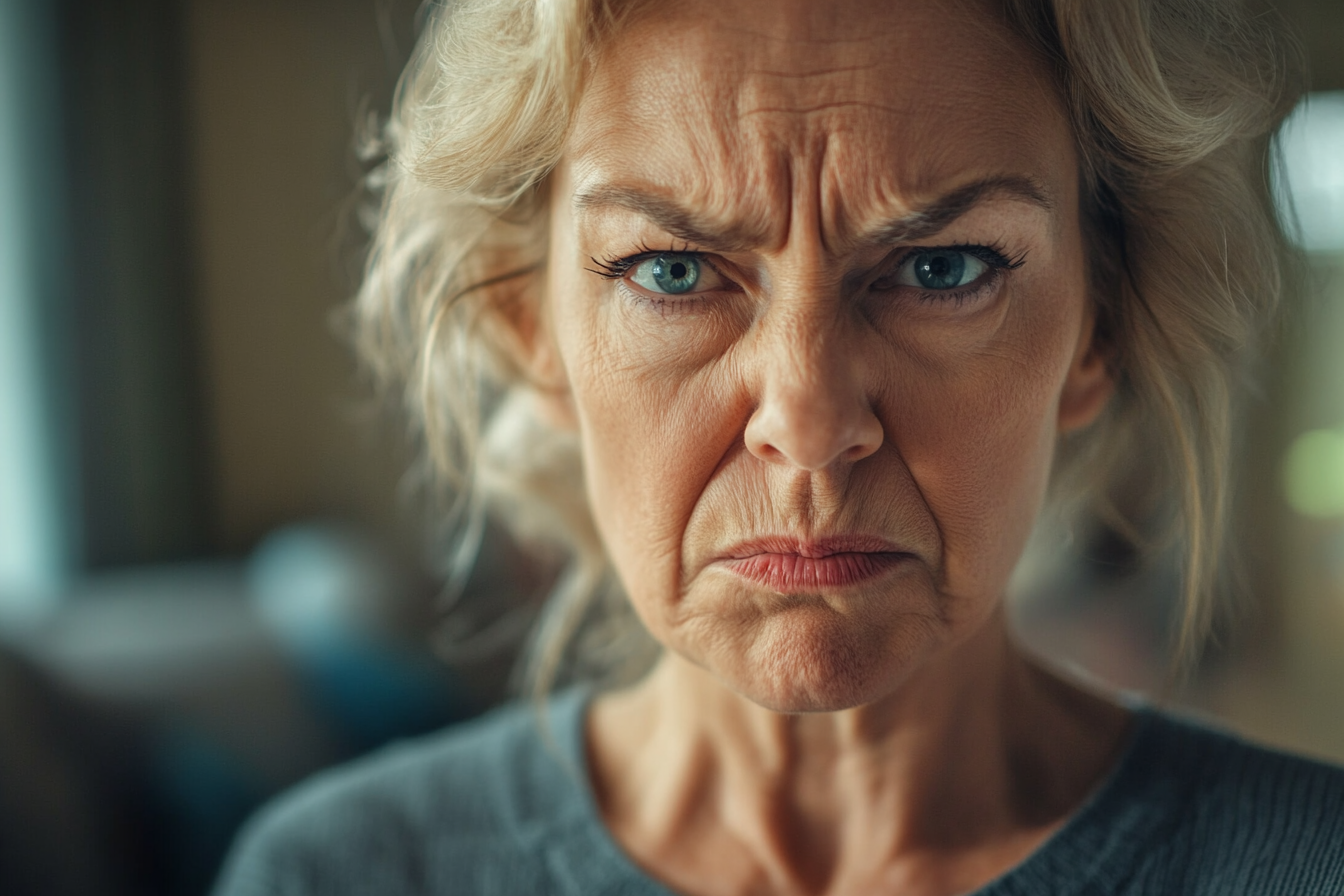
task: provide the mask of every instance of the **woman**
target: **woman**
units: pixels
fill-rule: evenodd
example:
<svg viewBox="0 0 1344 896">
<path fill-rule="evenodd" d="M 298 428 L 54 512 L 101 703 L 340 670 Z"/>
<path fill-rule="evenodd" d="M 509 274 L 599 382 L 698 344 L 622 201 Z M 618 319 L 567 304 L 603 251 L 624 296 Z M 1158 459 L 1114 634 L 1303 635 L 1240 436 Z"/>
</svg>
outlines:
<svg viewBox="0 0 1344 896">
<path fill-rule="evenodd" d="M 1280 241 L 1264 185 L 1267 137 L 1292 101 L 1271 39 L 1225 4 L 976 0 L 621 3 L 505 0 L 448 5 L 430 23 L 393 115 L 382 217 L 359 306 L 367 354 L 408 384 L 429 443 L 477 512 L 499 512 L 526 538 L 566 546 L 574 562 L 540 630 L 534 673 L 544 686 L 572 651 L 614 674 L 622 600 L 660 647 L 649 671 L 597 696 L 580 687 L 549 699 L 544 724 L 517 708 L 321 779 L 256 822 L 224 876 L 223 894 L 763 893 L 1338 893 L 1344 884 L 1344 772 L 1265 751 L 1075 685 L 1029 660 L 1006 633 L 1002 594 L 1052 482 L 1060 495 L 1105 497 L 1139 438 L 1161 432 L 1173 475 L 1152 482 L 1183 490 L 1189 636 L 1198 635 L 1215 560 L 1234 376 L 1280 293 Z"/>
</svg>

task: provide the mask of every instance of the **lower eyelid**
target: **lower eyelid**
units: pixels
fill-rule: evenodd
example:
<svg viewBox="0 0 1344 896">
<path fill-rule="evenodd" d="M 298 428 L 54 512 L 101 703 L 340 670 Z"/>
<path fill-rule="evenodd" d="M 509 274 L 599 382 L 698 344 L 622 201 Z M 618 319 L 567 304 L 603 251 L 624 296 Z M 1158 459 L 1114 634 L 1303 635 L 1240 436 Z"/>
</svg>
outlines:
<svg viewBox="0 0 1344 896">
<path fill-rule="evenodd" d="M 997 268 L 991 268 L 977 282 L 966 286 L 942 291 L 923 289 L 916 287 L 901 286 L 897 288 L 916 290 L 919 295 L 919 301 L 926 304 L 945 303 L 961 305 L 995 289 L 1002 279 L 1003 271 Z"/>
<path fill-rule="evenodd" d="M 698 300 L 694 298 L 686 298 L 697 294 L 687 294 L 681 295 L 646 293 L 633 288 L 630 284 L 622 280 L 617 282 L 617 288 L 624 298 L 634 304 L 651 308 L 657 310 L 663 311 L 690 304 L 695 304 Z"/>
</svg>

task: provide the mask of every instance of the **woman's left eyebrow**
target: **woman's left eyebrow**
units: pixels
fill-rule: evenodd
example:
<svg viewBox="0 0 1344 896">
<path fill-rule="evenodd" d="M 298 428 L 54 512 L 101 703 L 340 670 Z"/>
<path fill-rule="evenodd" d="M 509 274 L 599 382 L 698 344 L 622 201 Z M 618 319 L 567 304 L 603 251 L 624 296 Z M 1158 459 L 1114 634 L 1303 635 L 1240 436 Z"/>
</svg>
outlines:
<svg viewBox="0 0 1344 896">
<path fill-rule="evenodd" d="M 1055 211 L 1055 203 L 1048 192 L 1033 178 L 1017 175 L 1002 175 L 983 178 L 957 188 L 914 210 L 879 226 L 861 238 L 861 242 L 881 247 L 922 240 L 936 235 L 980 203 L 996 199 L 1011 199 L 1034 205 L 1047 212 Z"/>
</svg>

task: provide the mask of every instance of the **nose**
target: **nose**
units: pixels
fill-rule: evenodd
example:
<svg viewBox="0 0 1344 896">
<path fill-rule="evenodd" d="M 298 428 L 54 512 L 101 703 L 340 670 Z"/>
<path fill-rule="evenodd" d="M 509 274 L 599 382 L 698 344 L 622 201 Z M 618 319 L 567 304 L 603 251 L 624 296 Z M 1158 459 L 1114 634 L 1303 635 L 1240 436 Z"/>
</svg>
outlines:
<svg viewBox="0 0 1344 896">
<path fill-rule="evenodd" d="M 759 402 L 748 422 L 744 438 L 749 452 L 772 464 L 786 464 L 814 473 L 839 462 L 854 463 L 877 452 L 884 438 L 882 426 L 872 407 L 864 380 L 857 340 L 848 338 L 833 325 L 794 320 L 783 324 L 773 339 L 763 333 L 758 348 L 760 378 L 757 385 Z"/>
</svg>

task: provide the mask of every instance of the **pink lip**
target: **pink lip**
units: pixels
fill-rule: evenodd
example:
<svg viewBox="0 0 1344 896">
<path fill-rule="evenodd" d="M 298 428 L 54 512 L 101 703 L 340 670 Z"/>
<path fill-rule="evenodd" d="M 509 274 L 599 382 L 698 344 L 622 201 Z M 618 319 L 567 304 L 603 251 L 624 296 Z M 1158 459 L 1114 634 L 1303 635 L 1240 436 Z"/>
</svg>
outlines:
<svg viewBox="0 0 1344 896">
<path fill-rule="evenodd" d="M 786 593 L 847 586 L 876 577 L 911 559 L 914 555 L 882 539 L 865 536 L 841 536 L 805 541 L 784 537 L 768 537 L 735 545 L 723 558 L 724 564 L 738 575 L 777 592 Z"/>
</svg>

